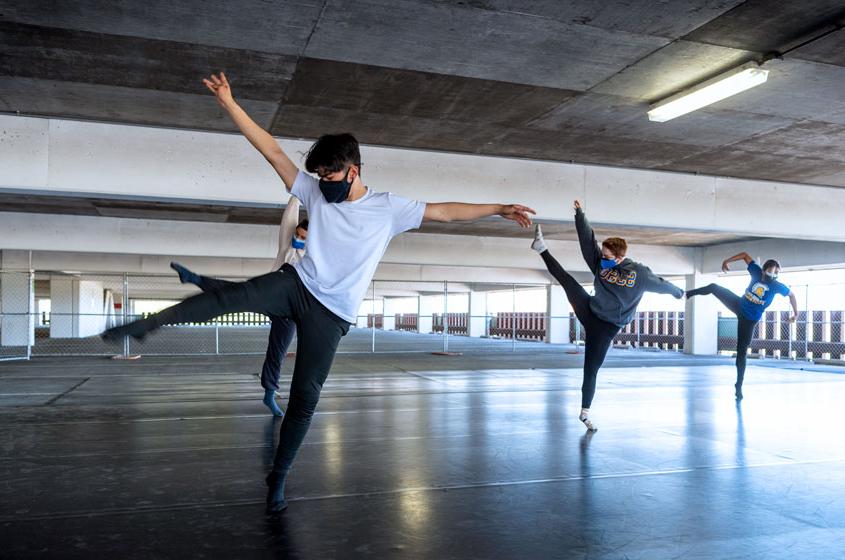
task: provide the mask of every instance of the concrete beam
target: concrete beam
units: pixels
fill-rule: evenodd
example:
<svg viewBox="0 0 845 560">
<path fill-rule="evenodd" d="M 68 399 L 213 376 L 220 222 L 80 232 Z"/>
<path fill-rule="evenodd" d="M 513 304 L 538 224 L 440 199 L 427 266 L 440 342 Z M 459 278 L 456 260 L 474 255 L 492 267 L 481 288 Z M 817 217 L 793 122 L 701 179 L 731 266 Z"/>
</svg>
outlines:
<svg viewBox="0 0 845 560">
<path fill-rule="evenodd" d="M 271 259 L 247 259 L 232 257 L 200 257 L 110 254 L 48 251 L 34 251 L 32 255 L 32 268 L 37 271 L 78 272 L 112 275 L 119 275 L 125 272 L 134 276 L 143 275 L 174 275 L 168 263 L 175 260 L 202 274 L 227 278 L 247 278 L 268 272 L 271 264 Z M 418 296 L 415 286 L 418 282 L 439 283 L 445 280 L 454 283 L 469 281 L 479 283 L 472 286 L 474 290 L 494 291 L 498 289 L 511 289 L 511 284 L 524 285 L 544 285 L 551 281 L 550 277 L 542 271 L 500 267 L 461 267 L 389 264 L 383 263 L 377 269 L 374 279 L 379 282 L 388 281 L 394 286 L 381 294 L 395 297 Z M 29 270 L 29 251 L 0 250 L 0 268 L 8 270 Z M 589 282 L 588 273 L 574 273 L 580 281 Z M 493 279 L 500 284 L 489 284 Z M 43 273 L 37 276 L 43 280 Z"/>
<path fill-rule="evenodd" d="M 792 239 L 767 239 L 756 241 L 718 245 L 702 249 L 702 259 L 701 272 L 706 273 L 717 273 L 721 271 L 721 265 L 724 259 L 743 251 L 747 252 L 753 257 L 762 261 L 771 258 L 778 259 L 784 269 L 800 269 L 845 267 L 845 243 L 825 241 L 811 241 Z"/>
<path fill-rule="evenodd" d="M 839 208 L 845 207 L 845 189 L 643 170 L 364 146 L 365 178 L 369 186 L 428 201 L 519 202 L 535 207 L 541 220 L 572 222 L 571 200 L 582 198 L 594 224 L 611 227 L 616 225 L 662 227 L 691 231 L 716 231 L 763 237 L 845 241 L 845 230 L 841 229 Z M 71 193 L 212 201 L 272 204 L 282 204 L 289 198 L 272 170 L 241 136 L 235 135 L 0 115 L 0 132 L 5 139 L 0 156 L 0 168 L 8 170 L 0 180 L 0 188 L 32 189 Z M 285 139 L 279 142 L 296 161 L 305 153 L 311 142 Z"/>
<path fill-rule="evenodd" d="M 193 222 L 0 212 L 0 249 L 148 255 L 177 255 L 193 257 L 233 257 L 269 260 L 275 256 L 278 236 L 278 227 L 235 224 L 216 224 Z M 406 233 L 393 240 L 382 260 L 386 264 L 417 265 L 450 267 L 511 268 L 545 271 L 544 263 L 529 247 L 529 239 L 475 237 L 435 234 Z M 680 247 L 640 245 L 629 248 L 629 257 L 647 263 L 657 274 L 684 275 L 693 272 L 693 249 Z M 548 246 L 565 268 L 577 271 L 587 271 L 577 243 L 570 241 L 549 241 Z M 431 279 L 436 281 L 453 280 L 463 282 L 488 281 L 492 278 L 472 278 L 451 274 Z M 548 278 L 544 271 L 538 278 Z"/>
</svg>

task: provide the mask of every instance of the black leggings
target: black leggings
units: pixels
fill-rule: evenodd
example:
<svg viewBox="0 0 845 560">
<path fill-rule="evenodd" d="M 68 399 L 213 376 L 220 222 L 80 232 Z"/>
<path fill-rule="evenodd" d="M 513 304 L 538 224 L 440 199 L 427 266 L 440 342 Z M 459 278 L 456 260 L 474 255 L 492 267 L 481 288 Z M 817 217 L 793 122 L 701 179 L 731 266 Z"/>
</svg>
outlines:
<svg viewBox="0 0 845 560">
<path fill-rule="evenodd" d="M 687 292 L 687 297 L 693 297 L 697 295 L 714 295 L 733 313 L 737 316 L 738 322 L 737 331 L 736 364 L 737 374 L 736 385 L 740 389 L 744 380 L 747 358 L 747 352 L 752 340 L 753 334 L 758 321 L 747 319 L 741 309 L 741 298 L 729 290 L 716 284 L 710 284 Z"/>
<path fill-rule="evenodd" d="M 137 322 L 145 330 L 151 330 L 163 325 L 190 322 L 203 322 L 227 313 L 248 311 L 265 314 L 272 319 L 291 319 L 296 325 L 298 334 L 296 363 L 294 369 L 287 409 L 280 430 L 279 443 L 274 462 L 273 471 L 285 471 L 289 469 L 307 432 L 318 402 L 321 390 L 330 370 L 340 339 L 345 336 L 351 325 L 328 310 L 304 287 L 293 267 L 286 265 L 280 270 L 241 282 L 227 284 L 219 289 L 195 295 L 144 320 Z"/>
<path fill-rule="evenodd" d="M 590 308 L 589 302 L 591 298 L 584 288 L 552 257 L 547 249 L 541 255 L 550 273 L 561 284 L 574 311 L 576 316 L 585 328 L 585 353 L 583 371 L 582 394 L 582 408 L 590 408 L 596 389 L 597 374 L 604 361 L 613 340 L 620 330 L 620 327 L 597 318 Z"/>
<path fill-rule="evenodd" d="M 271 326 L 266 354 L 261 373 L 261 384 L 264 389 L 275 391 L 279 389 L 279 381 L 281 369 L 288 349 L 296 331 L 296 326 L 293 320 L 286 318 L 271 318 Z M 196 285 L 203 291 L 214 291 L 235 283 L 230 281 L 223 280 L 204 276 L 200 276 Z"/>
</svg>

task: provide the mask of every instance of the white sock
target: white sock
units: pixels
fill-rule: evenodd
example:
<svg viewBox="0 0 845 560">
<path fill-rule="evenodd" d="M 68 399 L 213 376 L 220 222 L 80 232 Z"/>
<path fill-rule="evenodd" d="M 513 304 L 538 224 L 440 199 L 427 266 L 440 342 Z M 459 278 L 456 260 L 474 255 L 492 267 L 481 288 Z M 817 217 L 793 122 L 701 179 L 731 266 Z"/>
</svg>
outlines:
<svg viewBox="0 0 845 560">
<path fill-rule="evenodd" d="M 539 253 L 542 253 L 547 250 L 544 240 L 540 225 L 535 223 L 535 232 L 534 239 L 532 243 L 531 248 Z"/>
<path fill-rule="evenodd" d="M 590 421 L 589 416 L 589 409 L 583 407 L 579 416 L 579 420 L 583 422 L 589 431 L 597 431 L 597 427 Z"/>
</svg>

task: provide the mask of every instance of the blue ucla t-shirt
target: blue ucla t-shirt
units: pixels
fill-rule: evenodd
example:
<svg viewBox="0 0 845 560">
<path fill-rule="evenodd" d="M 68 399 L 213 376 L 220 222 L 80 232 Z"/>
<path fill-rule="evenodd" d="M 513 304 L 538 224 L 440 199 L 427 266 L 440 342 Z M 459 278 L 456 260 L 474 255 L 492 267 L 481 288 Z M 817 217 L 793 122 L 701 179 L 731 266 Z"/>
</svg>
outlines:
<svg viewBox="0 0 845 560">
<path fill-rule="evenodd" d="M 790 293 L 790 288 L 774 279 L 767 282 L 762 281 L 763 273 L 762 269 L 756 262 L 752 261 L 748 266 L 748 271 L 751 276 L 751 281 L 741 301 L 741 308 L 743 313 L 747 319 L 755 321 L 760 320 L 766 308 L 770 306 L 776 294 L 786 296 Z"/>
</svg>

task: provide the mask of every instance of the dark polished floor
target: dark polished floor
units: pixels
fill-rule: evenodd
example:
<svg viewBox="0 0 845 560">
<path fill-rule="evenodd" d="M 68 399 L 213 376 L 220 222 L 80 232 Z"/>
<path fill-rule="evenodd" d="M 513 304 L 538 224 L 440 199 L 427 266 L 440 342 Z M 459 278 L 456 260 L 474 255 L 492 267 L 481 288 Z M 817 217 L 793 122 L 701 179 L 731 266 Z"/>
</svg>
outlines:
<svg viewBox="0 0 845 560">
<path fill-rule="evenodd" d="M 727 360 L 689 360 L 674 354 L 616 353 L 601 376 L 593 413 L 600 431 L 589 437 L 577 420 L 580 381 L 579 356 L 521 353 L 495 356 L 339 355 L 308 437 L 289 481 L 290 509 L 277 519 L 263 515 L 263 477 L 272 458 L 272 442 L 278 426 L 259 402 L 258 357 L 146 358 L 130 364 L 90 358 L 41 358 L 28 363 L 0 363 L 0 558 L 519 558 L 698 559 L 845 558 L 845 375 L 756 364 L 749 369 L 745 401 L 738 407 L 732 397 L 733 371 Z"/>
</svg>

